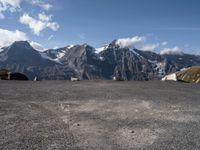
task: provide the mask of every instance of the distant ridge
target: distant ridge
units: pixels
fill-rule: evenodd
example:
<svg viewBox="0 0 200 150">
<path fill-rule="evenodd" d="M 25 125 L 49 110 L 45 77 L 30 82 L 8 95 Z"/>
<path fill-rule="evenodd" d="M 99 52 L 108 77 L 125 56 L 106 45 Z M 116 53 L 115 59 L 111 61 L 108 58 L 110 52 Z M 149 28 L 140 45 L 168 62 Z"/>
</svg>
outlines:
<svg viewBox="0 0 200 150">
<path fill-rule="evenodd" d="M 70 45 L 62 48 L 54 49 L 50 49 L 43 52 L 36 51 L 27 41 L 21 41 L 15 42 L 11 45 L 7 47 L 4 47 L 0 53 L 0 69 L 7 69 L 22 73 L 27 75 L 29 79 L 33 79 L 37 76 L 39 79 L 46 80 L 69 80 L 72 76 L 83 80 L 106 79 L 112 79 L 114 76 L 123 80 L 148 80 L 159 79 L 163 77 L 164 75 L 181 70 L 183 68 L 187 68 L 196 65 L 200 65 L 200 56 L 187 54 L 177 55 L 162 55 L 152 52 L 143 51 L 136 49 L 126 48 L 122 48 L 116 44 L 116 39 L 114 41 L 100 49 L 96 49 L 91 46 L 87 44 L 75 45 Z"/>
</svg>

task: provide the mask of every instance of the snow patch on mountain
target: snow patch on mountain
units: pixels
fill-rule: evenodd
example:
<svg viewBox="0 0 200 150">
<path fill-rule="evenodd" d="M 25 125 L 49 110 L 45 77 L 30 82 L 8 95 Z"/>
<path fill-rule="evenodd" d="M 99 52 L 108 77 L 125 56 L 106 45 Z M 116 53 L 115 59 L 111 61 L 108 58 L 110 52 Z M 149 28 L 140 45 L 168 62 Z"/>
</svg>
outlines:
<svg viewBox="0 0 200 150">
<path fill-rule="evenodd" d="M 33 41 L 29 44 L 36 50 L 42 52 L 46 49 L 39 43 Z"/>
<path fill-rule="evenodd" d="M 52 61 L 57 62 L 57 63 L 62 64 L 59 60 L 55 59 L 53 59 L 49 57 L 44 53 L 40 52 L 39 54 L 40 54 L 42 58 Z"/>
<path fill-rule="evenodd" d="M 57 52 L 56 57 L 58 57 L 53 60 L 60 62 L 60 59 L 64 57 L 66 53 L 65 51 L 60 51 L 62 52 Z"/>
<path fill-rule="evenodd" d="M 145 59 L 145 58 L 138 53 L 133 49 L 128 49 L 140 58 Z"/>
<path fill-rule="evenodd" d="M 103 47 L 97 48 L 96 47 L 95 53 L 99 54 L 101 52 L 107 49 L 108 47 L 108 45 L 104 45 Z"/>
<path fill-rule="evenodd" d="M 61 59 L 63 56 L 64 58 L 65 52 L 61 52 L 56 55 L 57 57 L 57 59 Z"/>
<path fill-rule="evenodd" d="M 158 72 L 158 77 L 164 77 L 162 76 L 166 75 L 165 69 L 166 65 L 166 62 L 157 62 L 156 65 L 155 71 L 156 69 Z"/>
<path fill-rule="evenodd" d="M 156 60 L 152 60 L 148 59 L 148 62 L 152 64 L 157 64 L 159 62 Z"/>
<path fill-rule="evenodd" d="M 105 60 L 104 57 L 100 56 L 99 59 L 103 61 Z"/>
<path fill-rule="evenodd" d="M 74 47 L 74 45 L 68 45 L 67 48 L 70 49 Z"/>
</svg>

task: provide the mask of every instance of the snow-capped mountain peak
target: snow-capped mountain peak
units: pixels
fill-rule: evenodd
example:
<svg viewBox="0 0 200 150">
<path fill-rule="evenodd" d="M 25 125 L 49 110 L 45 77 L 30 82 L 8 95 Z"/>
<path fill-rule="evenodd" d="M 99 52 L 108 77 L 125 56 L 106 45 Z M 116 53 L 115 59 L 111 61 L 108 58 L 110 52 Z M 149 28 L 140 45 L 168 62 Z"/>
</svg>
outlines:
<svg viewBox="0 0 200 150">
<path fill-rule="evenodd" d="M 81 79 L 110 79 L 114 76 L 124 80 L 148 80 L 158 78 L 168 73 L 188 67 L 200 64 L 200 57 L 193 55 L 185 54 L 182 56 L 178 55 L 162 55 L 152 52 L 141 51 L 133 48 L 122 48 L 116 45 L 116 40 L 111 43 L 111 44 L 95 49 L 91 46 L 87 44 L 77 45 L 69 45 L 65 47 L 56 49 L 50 49 L 43 52 L 36 50 L 26 41 L 15 42 L 11 45 L 7 47 L 0 48 L 4 50 L 0 52 L 0 68 L 10 69 L 10 68 L 18 72 L 27 74 L 30 79 L 33 77 L 37 76 L 42 79 L 69 79 L 73 76 L 77 77 Z"/>
</svg>

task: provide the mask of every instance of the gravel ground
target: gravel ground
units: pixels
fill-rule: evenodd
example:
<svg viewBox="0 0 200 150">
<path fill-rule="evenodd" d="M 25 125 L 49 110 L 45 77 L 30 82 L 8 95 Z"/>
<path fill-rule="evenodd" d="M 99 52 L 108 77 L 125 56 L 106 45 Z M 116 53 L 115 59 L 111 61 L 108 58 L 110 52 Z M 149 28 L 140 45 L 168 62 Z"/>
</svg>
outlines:
<svg viewBox="0 0 200 150">
<path fill-rule="evenodd" d="M 200 84 L 190 84 L 170 82 L 163 83 L 158 81 L 142 82 L 124 82 L 102 81 L 82 81 L 78 82 L 62 81 L 43 81 L 39 82 L 23 81 L 0 81 L 0 149 L 5 150 L 24 150 L 31 149 L 52 150 L 59 149 L 63 150 L 67 149 L 72 150 L 122 150 L 130 149 L 137 150 L 200 150 Z"/>
</svg>

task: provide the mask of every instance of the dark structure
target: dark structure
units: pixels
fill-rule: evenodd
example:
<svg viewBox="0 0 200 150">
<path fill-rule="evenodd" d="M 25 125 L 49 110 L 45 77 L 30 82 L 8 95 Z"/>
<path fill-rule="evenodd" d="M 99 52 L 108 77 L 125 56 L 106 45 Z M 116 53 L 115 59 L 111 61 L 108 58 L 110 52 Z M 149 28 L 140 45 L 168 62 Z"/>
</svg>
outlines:
<svg viewBox="0 0 200 150">
<path fill-rule="evenodd" d="M 18 73 L 11 73 L 10 76 L 10 80 L 28 80 L 28 79 L 24 74 Z"/>
<path fill-rule="evenodd" d="M 3 80 L 8 80 L 8 75 L 10 71 L 6 69 L 1 69 L 0 72 L 0 79 Z"/>
<path fill-rule="evenodd" d="M 21 73 L 18 73 L 12 72 L 8 70 L 4 69 L 3 69 L 1 70 L 0 71 L 0 79 L 3 80 L 28 80 L 28 77 L 25 77 L 27 76 Z"/>
</svg>

